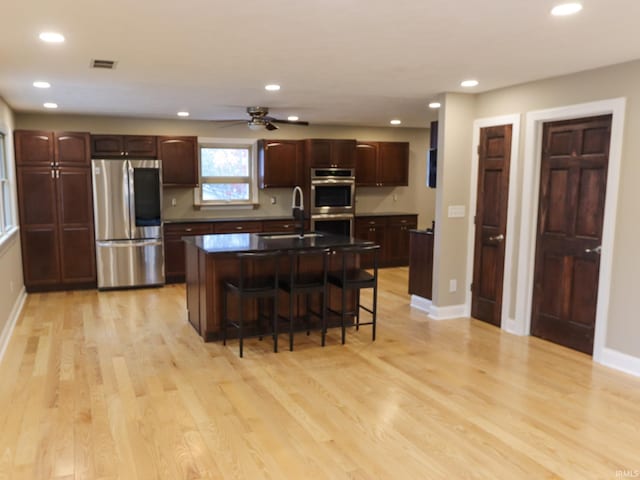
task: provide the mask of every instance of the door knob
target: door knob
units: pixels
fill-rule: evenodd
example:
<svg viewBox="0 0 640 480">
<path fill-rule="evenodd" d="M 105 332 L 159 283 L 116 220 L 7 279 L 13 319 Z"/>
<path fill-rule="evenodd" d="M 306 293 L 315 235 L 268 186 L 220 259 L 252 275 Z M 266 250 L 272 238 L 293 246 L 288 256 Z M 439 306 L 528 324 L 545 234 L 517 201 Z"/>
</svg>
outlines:
<svg viewBox="0 0 640 480">
<path fill-rule="evenodd" d="M 500 234 L 496 236 L 492 236 L 487 239 L 490 241 L 496 241 L 500 242 L 504 240 L 504 235 L 502 234 Z"/>
<path fill-rule="evenodd" d="M 602 249 L 600 245 L 592 249 L 588 248 L 583 251 L 586 253 L 595 253 L 600 254 Z"/>
</svg>

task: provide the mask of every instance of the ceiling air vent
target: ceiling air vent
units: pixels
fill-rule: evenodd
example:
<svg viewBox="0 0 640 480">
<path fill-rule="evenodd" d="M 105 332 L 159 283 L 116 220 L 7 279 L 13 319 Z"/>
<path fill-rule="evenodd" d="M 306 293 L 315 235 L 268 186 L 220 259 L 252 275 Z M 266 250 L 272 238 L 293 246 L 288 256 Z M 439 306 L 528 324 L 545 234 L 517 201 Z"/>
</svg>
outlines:
<svg viewBox="0 0 640 480">
<path fill-rule="evenodd" d="M 108 69 L 114 69 L 116 65 L 117 61 L 107 60 L 93 59 L 91 62 L 91 68 Z"/>
</svg>

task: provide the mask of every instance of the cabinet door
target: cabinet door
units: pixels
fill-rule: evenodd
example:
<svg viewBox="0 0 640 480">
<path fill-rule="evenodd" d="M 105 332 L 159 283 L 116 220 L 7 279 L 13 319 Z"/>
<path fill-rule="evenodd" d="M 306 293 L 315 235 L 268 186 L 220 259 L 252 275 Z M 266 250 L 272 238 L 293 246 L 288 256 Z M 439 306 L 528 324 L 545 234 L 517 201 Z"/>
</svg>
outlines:
<svg viewBox="0 0 640 480">
<path fill-rule="evenodd" d="M 373 242 L 380 245 L 380 249 L 378 252 L 378 266 L 383 267 L 386 262 L 386 219 L 377 217 L 365 217 L 356 219 L 355 228 L 356 234 L 356 238 Z M 369 268 L 373 267 L 374 259 L 373 253 L 368 255 L 362 255 L 360 259 L 360 263 L 363 268 Z"/>
<path fill-rule="evenodd" d="M 156 158 L 157 156 L 156 136 L 149 136 L 125 135 L 123 140 L 125 155 L 130 158 Z"/>
<path fill-rule="evenodd" d="M 356 163 L 356 140 L 331 140 L 331 165 L 338 167 L 355 167 Z"/>
<path fill-rule="evenodd" d="M 91 135 L 90 139 L 91 143 L 91 154 L 92 158 L 110 158 L 123 157 L 125 153 L 124 139 L 122 135 Z"/>
<path fill-rule="evenodd" d="M 197 137 L 172 137 L 162 136 L 157 138 L 157 148 L 158 158 L 162 160 L 163 174 L 163 186 L 190 187 L 194 187 L 198 185 L 198 168 Z"/>
<path fill-rule="evenodd" d="M 16 130 L 14 134 L 15 148 L 15 155 L 16 165 L 20 166 L 24 165 L 43 166 L 52 166 L 54 157 L 54 147 L 53 136 L 51 132 L 43 131 L 36 131 Z"/>
<path fill-rule="evenodd" d="M 22 257 L 25 285 L 28 291 L 33 291 L 33 287 L 43 287 L 59 283 L 60 277 L 58 250 L 57 221 L 55 183 L 55 173 L 50 166 L 45 167 L 21 167 L 17 169 L 18 197 L 21 231 Z"/>
<path fill-rule="evenodd" d="M 303 142 L 290 140 L 261 140 L 258 145 L 259 149 L 259 184 L 260 188 L 270 188 L 275 187 L 279 188 L 294 187 L 302 184 L 302 178 Z"/>
<path fill-rule="evenodd" d="M 56 184 L 60 250 L 60 270 L 62 283 L 92 283 L 96 281 L 94 231 L 91 180 L 91 169 L 85 168 L 62 167 L 56 173 Z"/>
<path fill-rule="evenodd" d="M 358 142 L 356 150 L 356 184 L 359 186 L 377 186 L 377 172 L 378 150 L 378 142 Z"/>
<path fill-rule="evenodd" d="M 378 173 L 378 184 L 381 186 L 408 186 L 409 170 L 409 142 L 379 142 Z"/>
<path fill-rule="evenodd" d="M 79 132 L 54 132 L 54 153 L 55 163 L 60 166 L 76 166 L 81 167 L 90 165 L 90 137 L 89 133 Z"/>
<path fill-rule="evenodd" d="M 389 223 L 387 227 L 386 236 L 387 249 L 386 254 L 386 266 L 403 266 L 409 264 L 410 238 L 410 230 L 417 228 L 417 220 L 413 217 L 394 217 L 389 219 Z"/>
<path fill-rule="evenodd" d="M 185 279 L 185 244 L 182 238 L 183 236 L 200 235 L 208 234 L 213 232 L 213 225 L 209 223 L 195 223 L 191 224 L 165 224 L 164 230 L 165 268 L 165 274 L 167 282 L 183 282 Z"/>
<path fill-rule="evenodd" d="M 332 150 L 331 145 L 332 141 L 323 139 L 306 139 L 306 155 L 309 166 L 313 168 L 318 167 L 329 167 L 332 163 L 331 156 Z"/>
<path fill-rule="evenodd" d="M 216 223 L 214 227 L 214 233 L 257 233 L 262 232 L 262 221 L 243 221 L 241 222 L 224 222 Z"/>
</svg>

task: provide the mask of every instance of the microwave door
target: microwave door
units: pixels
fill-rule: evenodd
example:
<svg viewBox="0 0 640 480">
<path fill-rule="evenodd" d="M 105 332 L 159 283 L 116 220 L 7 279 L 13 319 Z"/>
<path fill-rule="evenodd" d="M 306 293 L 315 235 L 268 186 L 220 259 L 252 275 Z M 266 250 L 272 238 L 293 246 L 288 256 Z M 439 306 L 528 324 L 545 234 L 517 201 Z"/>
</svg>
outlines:
<svg viewBox="0 0 640 480">
<path fill-rule="evenodd" d="M 129 206 L 129 188 L 128 165 L 126 160 L 115 160 L 95 159 L 91 161 L 92 167 L 93 194 L 94 206 L 95 230 L 96 240 L 125 240 L 131 238 Z"/>
<path fill-rule="evenodd" d="M 156 160 L 130 160 L 129 171 L 130 213 L 132 239 L 160 238 L 162 225 L 162 195 L 160 162 Z"/>
</svg>

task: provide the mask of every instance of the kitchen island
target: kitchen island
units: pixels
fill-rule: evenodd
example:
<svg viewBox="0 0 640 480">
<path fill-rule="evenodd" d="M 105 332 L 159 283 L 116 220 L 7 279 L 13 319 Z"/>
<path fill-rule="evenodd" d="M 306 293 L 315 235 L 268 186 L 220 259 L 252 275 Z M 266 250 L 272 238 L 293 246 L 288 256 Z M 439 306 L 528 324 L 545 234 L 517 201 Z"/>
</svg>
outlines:
<svg viewBox="0 0 640 480">
<path fill-rule="evenodd" d="M 294 250 L 330 249 L 332 253 L 329 268 L 336 270 L 341 267 L 342 257 L 339 249 L 347 247 L 371 245 L 371 241 L 359 240 L 352 237 L 310 232 L 302 238 L 294 234 L 257 234 L 253 233 L 227 234 L 217 234 L 183 237 L 186 247 L 186 279 L 188 320 L 205 341 L 221 340 L 222 308 L 222 298 L 225 280 L 239 277 L 238 253 L 251 252 L 281 251 L 283 255 L 279 265 L 279 273 L 286 274 L 289 270 L 289 260 L 286 252 Z M 340 292 L 331 285 L 328 295 L 328 305 L 334 309 L 338 309 L 340 300 Z M 320 268 L 316 264 L 303 267 L 309 269 Z M 230 305 L 230 315 L 235 315 L 233 305 Z M 286 309 L 287 302 L 281 301 L 280 305 Z M 249 309 L 249 317 L 256 312 Z M 287 311 L 281 310 L 281 315 L 286 315 Z M 348 300 L 354 302 L 354 296 Z"/>
</svg>

